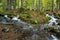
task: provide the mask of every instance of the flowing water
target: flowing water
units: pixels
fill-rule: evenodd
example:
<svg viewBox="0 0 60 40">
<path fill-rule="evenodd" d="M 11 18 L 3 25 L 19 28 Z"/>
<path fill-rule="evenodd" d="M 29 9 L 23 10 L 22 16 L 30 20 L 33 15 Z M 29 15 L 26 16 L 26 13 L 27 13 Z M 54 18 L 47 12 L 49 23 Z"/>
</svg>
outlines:
<svg viewBox="0 0 60 40">
<path fill-rule="evenodd" d="M 53 24 L 58 26 L 57 24 L 59 23 L 55 21 L 59 19 L 55 18 L 54 15 L 49 15 L 49 14 L 46 14 L 46 17 L 50 17 L 51 19 L 48 21 L 48 24 L 43 24 L 39 26 L 39 28 L 34 28 L 33 25 L 27 23 L 23 21 L 21 19 L 18 19 L 19 18 L 19 16 L 16 17 L 16 16 L 12 17 L 12 19 L 8 17 L 8 15 L 4 15 L 4 17 L 2 17 L 0 16 L 0 23 L 4 23 L 5 24 L 5 23 L 12 23 L 18 26 L 19 28 L 22 27 L 22 29 L 27 29 L 28 31 L 29 29 L 33 29 L 33 31 L 32 31 L 32 37 L 31 37 L 32 39 L 31 40 L 36 40 L 36 38 L 38 38 L 40 36 L 36 34 L 38 32 L 39 29 L 44 29 L 45 27 L 52 26 Z M 48 38 L 48 40 L 60 40 L 56 36 L 52 35 L 45 37 Z M 59 26 L 60 27 L 60 26 Z M 36 38 L 35 37 L 36 37 Z"/>
<path fill-rule="evenodd" d="M 56 36 L 52 35 L 49 37 L 49 40 L 59 40 Z"/>
<path fill-rule="evenodd" d="M 51 19 L 47 22 L 50 22 L 46 25 L 51 26 L 55 25 L 55 26 L 60 28 L 59 24 L 58 26 L 57 24 L 59 23 L 57 21 L 58 19 L 54 17 L 56 16 L 52 15 L 46 14 L 46 17 L 50 17 Z M 56 36 L 52 35 L 48 38 L 50 38 L 50 40 L 56 40 L 60 40 L 60 39 L 57 38 Z M 60 33 L 60 30 L 59 31 Z"/>
<path fill-rule="evenodd" d="M 53 22 L 56 26 L 58 24 L 57 20 L 59 19 L 53 17 L 55 16 L 53 15 L 50 16 L 49 14 L 46 14 L 46 17 L 50 17 L 51 18 L 48 22 L 50 23 L 47 25 L 51 25 L 49 26 L 53 25 Z"/>
</svg>

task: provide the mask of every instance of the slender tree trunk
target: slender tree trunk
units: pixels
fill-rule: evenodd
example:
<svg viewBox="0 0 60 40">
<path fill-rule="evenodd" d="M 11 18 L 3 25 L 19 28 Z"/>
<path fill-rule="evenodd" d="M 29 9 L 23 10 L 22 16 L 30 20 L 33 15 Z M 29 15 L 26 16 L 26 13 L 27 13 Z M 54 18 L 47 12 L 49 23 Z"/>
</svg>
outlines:
<svg viewBox="0 0 60 40">
<path fill-rule="evenodd" d="M 12 0 L 10 0 L 9 3 L 9 10 L 13 9 L 12 8 Z"/>
<path fill-rule="evenodd" d="M 25 0 L 21 0 L 21 8 L 23 8 L 23 1 Z"/>
<path fill-rule="evenodd" d="M 6 3 L 6 10 L 9 10 L 9 0 L 7 0 Z"/>
<path fill-rule="evenodd" d="M 13 7 L 15 10 L 16 8 L 16 0 L 14 0 Z"/>
<path fill-rule="evenodd" d="M 39 12 L 41 9 L 41 0 L 39 0 Z"/>
<path fill-rule="evenodd" d="M 60 0 L 59 2 L 59 11 L 60 9 Z"/>
<path fill-rule="evenodd" d="M 34 10 L 34 0 L 32 0 L 32 10 Z"/>
<path fill-rule="evenodd" d="M 52 0 L 52 13 L 54 10 L 54 0 Z"/>
<path fill-rule="evenodd" d="M 58 11 L 59 9 L 59 1 L 58 3 Z"/>
<path fill-rule="evenodd" d="M 60 10 L 60 0 L 57 0 L 56 2 L 57 6 L 57 10 Z"/>
<path fill-rule="evenodd" d="M 57 7 L 56 7 L 58 11 L 59 7 L 59 4 L 58 0 L 56 0 Z"/>
<path fill-rule="evenodd" d="M 18 10 L 19 8 L 19 2 L 21 1 L 18 0 Z"/>
<path fill-rule="evenodd" d="M 40 11 L 40 6 L 41 8 L 40 4 L 41 6 L 41 0 L 36 0 L 36 5 L 37 11 Z"/>
<path fill-rule="evenodd" d="M 38 0 L 36 0 L 36 7 L 38 11 Z"/>
</svg>

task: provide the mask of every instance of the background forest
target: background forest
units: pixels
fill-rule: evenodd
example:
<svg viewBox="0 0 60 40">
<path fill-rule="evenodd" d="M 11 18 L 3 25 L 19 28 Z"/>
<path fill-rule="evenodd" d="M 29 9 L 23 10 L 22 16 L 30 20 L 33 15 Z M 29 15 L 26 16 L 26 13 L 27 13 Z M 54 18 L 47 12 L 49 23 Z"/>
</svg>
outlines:
<svg viewBox="0 0 60 40">
<path fill-rule="evenodd" d="M 59 6 L 60 2 L 59 4 L 60 1 L 58 0 L 0 0 L 0 10 L 7 9 L 5 8 L 9 9 L 7 8 L 12 9 L 17 9 L 22 7 L 23 8 L 33 10 L 31 9 L 37 10 L 35 9 L 40 10 L 48 10 L 46 9 L 52 10 L 52 6 L 55 11 L 56 8 L 60 8 L 56 6 Z"/>
<path fill-rule="evenodd" d="M 48 11 L 48 12 L 53 14 L 59 18 L 60 18 L 60 11 L 59 13 L 60 7 L 60 0 L 0 0 L 0 14 L 9 14 L 9 15 L 13 14 L 15 16 L 19 15 L 19 18 L 25 21 L 27 21 L 33 23 L 42 23 L 47 21 L 51 19 L 50 18 L 45 16 L 46 12 Z"/>
</svg>

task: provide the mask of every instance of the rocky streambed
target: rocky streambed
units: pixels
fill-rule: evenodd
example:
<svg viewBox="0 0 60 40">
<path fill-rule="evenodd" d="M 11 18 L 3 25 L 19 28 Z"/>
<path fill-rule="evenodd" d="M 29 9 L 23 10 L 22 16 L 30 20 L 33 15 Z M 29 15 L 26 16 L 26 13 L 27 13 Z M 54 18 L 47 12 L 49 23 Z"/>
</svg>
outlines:
<svg viewBox="0 0 60 40">
<path fill-rule="evenodd" d="M 1 40 L 5 40 L 6 39 L 6 40 L 60 40 L 60 38 L 59 38 L 60 36 L 59 36 L 60 34 L 59 33 L 60 33 L 60 26 L 58 25 L 59 23 L 56 21 L 60 19 L 55 18 L 55 16 L 53 15 L 46 14 L 46 16 L 50 17 L 51 19 L 47 23 L 44 23 L 44 24 L 39 24 L 39 25 L 32 25 L 32 24 L 29 24 L 21 20 L 21 19 L 19 19 L 19 16 L 15 16 L 11 18 L 10 17 L 8 17 L 8 15 L 0 15 L 0 23 L 1 23 L 1 25 L 3 24 L 3 25 L 9 24 L 8 26 L 10 27 L 7 27 L 7 26 L 3 26 L 3 27 L 1 26 L 0 27 L 2 27 L 1 30 L 2 33 L 0 33 L 0 35 L 3 34 L 3 36 L 1 36 L 1 38 L 0 38 Z M 11 25 L 10 24 L 13 24 L 14 26 L 12 26 L 12 28 L 10 28 Z M 8 37 L 8 38 L 5 38 L 4 36 Z M 12 38 L 10 38 L 10 34 Z M 11 30 L 14 30 L 14 31 L 11 31 Z M 15 26 L 17 26 L 15 27 Z M 10 31 L 9 30 L 10 29 Z M 10 33 L 10 32 L 12 32 Z M 6 28 L 5 27 L 6 27 Z M 59 35 L 58 34 L 59 34 Z M 9 35 L 9 36 L 8 35 Z M 21 39 L 20 39 L 21 38 Z"/>
</svg>

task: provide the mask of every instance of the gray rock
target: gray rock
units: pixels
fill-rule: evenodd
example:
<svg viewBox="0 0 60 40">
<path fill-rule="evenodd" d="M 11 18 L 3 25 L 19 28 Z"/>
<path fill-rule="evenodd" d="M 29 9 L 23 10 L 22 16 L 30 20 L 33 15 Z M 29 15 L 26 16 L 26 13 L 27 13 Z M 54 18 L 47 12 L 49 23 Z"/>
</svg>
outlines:
<svg viewBox="0 0 60 40">
<path fill-rule="evenodd" d="M 60 25 L 60 18 L 58 21 L 58 25 Z"/>
</svg>

